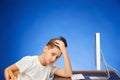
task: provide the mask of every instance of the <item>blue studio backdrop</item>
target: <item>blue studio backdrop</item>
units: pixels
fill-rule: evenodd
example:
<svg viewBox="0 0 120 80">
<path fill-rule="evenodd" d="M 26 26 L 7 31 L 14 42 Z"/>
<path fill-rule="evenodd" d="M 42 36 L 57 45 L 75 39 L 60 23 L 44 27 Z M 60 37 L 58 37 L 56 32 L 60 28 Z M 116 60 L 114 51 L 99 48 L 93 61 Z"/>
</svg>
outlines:
<svg viewBox="0 0 120 80">
<path fill-rule="evenodd" d="M 29 55 L 40 55 L 42 52 L 43 48 L 50 39 L 56 37 L 62 36 L 66 38 L 68 43 L 68 47 L 67 48 L 71 62 L 73 71 L 74 70 L 96 70 L 95 61 L 95 33 L 98 32 L 100 33 L 101 43 L 101 48 L 104 54 L 105 59 L 107 63 L 115 68 L 119 71 L 120 71 L 120 21 L 120 1 L 118 0 L 1 0 L 0 3 L 0 76 L 0 80 L 4 80 L 4 69 L 8 66 L 15 63 L 23 57 Z M 62 56 L 56 63 L 56 65 L 60 67 L 64 67 L 63 58 Z M 105 68 L 103 61 L 102 63 L 101 61 L 101 66 L 103 71 Z"/>
</svg>

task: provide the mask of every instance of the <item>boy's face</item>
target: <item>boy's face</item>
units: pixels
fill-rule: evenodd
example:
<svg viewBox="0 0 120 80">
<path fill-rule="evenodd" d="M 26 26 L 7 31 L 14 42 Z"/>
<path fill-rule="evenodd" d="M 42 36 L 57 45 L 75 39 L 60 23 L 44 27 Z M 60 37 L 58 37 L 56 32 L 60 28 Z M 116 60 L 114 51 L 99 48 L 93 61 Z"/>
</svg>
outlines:
<svg viewBox="0 0 120 80">
<path fill-rule="evenodd" d="M 46 64 L 52 64 L 57 61 L 57 59 L 61 56 L 61 52 L 60 49 L 56 48 L 58 47 L 48 48 L 48 46 L 45 50 L 45 60 Z"/>
</svg>

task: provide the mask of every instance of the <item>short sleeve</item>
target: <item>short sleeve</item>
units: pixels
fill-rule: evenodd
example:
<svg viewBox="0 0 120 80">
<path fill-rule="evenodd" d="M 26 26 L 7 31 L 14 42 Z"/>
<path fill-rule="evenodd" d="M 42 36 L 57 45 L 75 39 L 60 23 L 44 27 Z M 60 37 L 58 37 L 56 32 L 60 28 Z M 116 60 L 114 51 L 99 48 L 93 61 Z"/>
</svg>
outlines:
<svg viewBox="0 0 120 80">
<path fill-rule="evenodd" d="M 54 65 L 51 67 L 50 79 L 51 77 L 51 80 L 54 76 L 55 71 L 59 68 L 58 67 Z"/>
<path fill-rule="evenodd" d="M 25 72 L 31 65 L 32 64 L 32 60 L 30 56 L 26 56 L 22 58 L 22 59 L 15 63 L 18 68 L 19 68 L 20 72 L 21 73 Z"/>
</svg>

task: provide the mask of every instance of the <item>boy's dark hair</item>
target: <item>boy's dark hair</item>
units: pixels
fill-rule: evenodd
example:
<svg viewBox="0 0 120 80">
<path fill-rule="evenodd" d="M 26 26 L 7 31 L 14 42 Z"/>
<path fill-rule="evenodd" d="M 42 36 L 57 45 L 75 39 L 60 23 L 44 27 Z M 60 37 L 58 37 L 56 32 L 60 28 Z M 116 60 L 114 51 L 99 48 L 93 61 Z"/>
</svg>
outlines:
<svg viewBox="0 0 120 80">
<path fill-rule="evenodd" d="M 55 40 L 60 40 L 64 42 L 65 47 L 67 47 L 67 42 L 65 38 L 64 37 L 60 37 L 58 38 L 53 38 L 47 43 L 47 47 L 48 45 L 51 49 L 52 48 L 56 46 L 55 44 Z"/>
</svg>

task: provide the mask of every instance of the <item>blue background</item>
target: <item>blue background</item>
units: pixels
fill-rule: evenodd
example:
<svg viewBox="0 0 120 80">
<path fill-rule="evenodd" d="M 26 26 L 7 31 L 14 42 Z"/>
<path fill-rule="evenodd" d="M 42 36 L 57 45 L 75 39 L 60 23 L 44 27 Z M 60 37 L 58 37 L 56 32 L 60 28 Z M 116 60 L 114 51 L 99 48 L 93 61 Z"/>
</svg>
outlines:
<svg viewBox="0 0 120 80">
<path fill-rule="evenodd" d="M 101 38 L 101 48 L 104 53 L 104 56 L 107 63 L 115 68 L 119 71 L 120 71 L 120 63 L 119 65 L 120 59 L 120 1 L 118 0 L 1 0 L 0 3 L 0 76 L 0 80 L 4 80 L 3 73 L 4 69 L 8 66 L 16 62 L 22 58 L 23 57 L 29 55 L 40 55 L 42 52 L 43 48 L 50 39 L 56 37 L 62 36 L 66 38 L 68 42 L 68 48 L 67 48 L 71 62 L 73 70 L 96 70 L 95 63 L 95 34 L 96 32 L 100 32 Z M 64 66 L 63 59 L 63 55 L 56 63 L 58 66 L 62 67 Z M 101 62 L 102 66 L 102 70 L 106 69 L 105 68 L 103 62 Z"/>
</svg>

